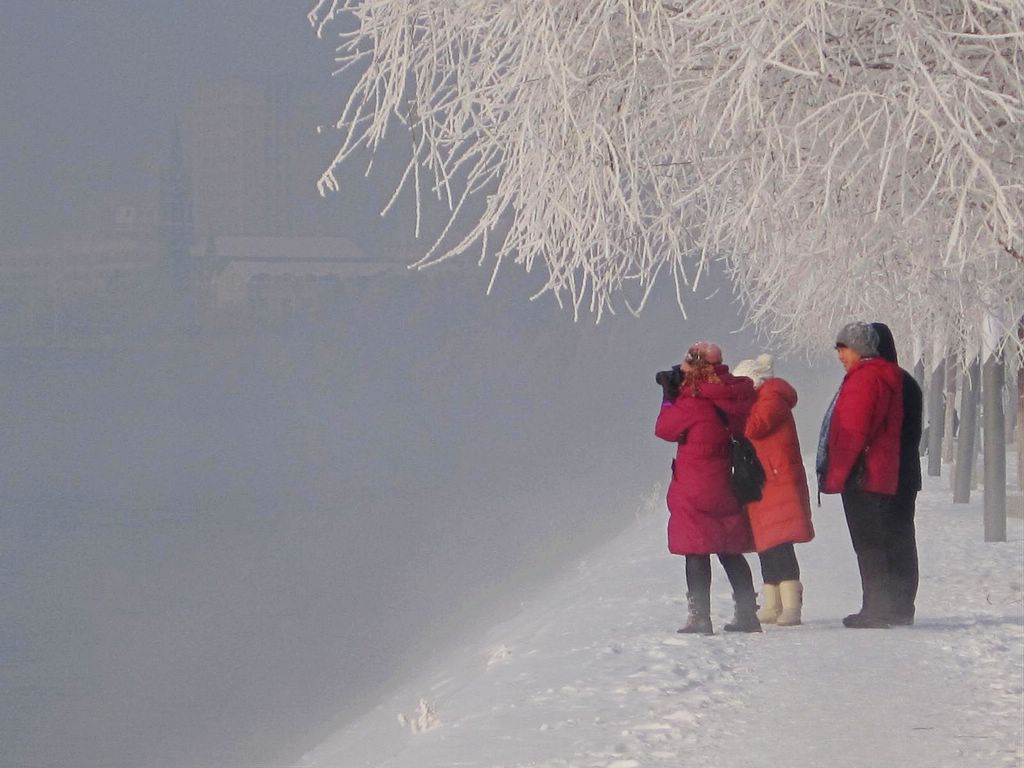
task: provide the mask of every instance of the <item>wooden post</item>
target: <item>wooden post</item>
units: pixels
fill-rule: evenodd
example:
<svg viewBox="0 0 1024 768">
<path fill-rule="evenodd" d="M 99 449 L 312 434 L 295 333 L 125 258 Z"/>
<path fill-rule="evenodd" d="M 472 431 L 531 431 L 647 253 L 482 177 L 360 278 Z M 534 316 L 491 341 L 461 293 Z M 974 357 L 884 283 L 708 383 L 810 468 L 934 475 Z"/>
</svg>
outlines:
<svg viewBox="0 0 1024 768">
<path fill-rule="evenodd" d="M 1024 492 L 1024 354 L 1018 352 L 1017 359 L 1017 417 L 1016 421 L 1017 445 L 1017 476 L 1018 490 Z M 1024 342 L 1024 316 L 1018 322 L 1018 339 Z"/>
<path fill-rule="evenodd" d="M 944 430 L 942 446 L 942 463 L 951 464 L 954 460 L 954 453 L 955 439 L 960 433 L 962 422 L 957 420 L 956 398 L 960 361 L 956 355 L 949 355 L 945 361 L 944 404 Z"/>
<path fill-rule="evenodd" d="M 924 353 L 924 343 L 922 338 L 918 336 L 914 340 L 914 362 L 912 374 L 916 382 L 924 395 L 924 404 L 929 403 L 929 392 L 926 381 Z M 925 454 L 927 446 L 927 433 L 922 429 L 921 437 L 918 448 L 918 453 L 919 457 Z"/>
<path fill-rule="evenodd" d="M 943 401 L 944 395 L 945 369 L 946 361 L 938 357 L 934 369 L 931 374 L 928 389 L 927 409 L 928 415 L 928 462 L 927 475 L 939 478 L 941 474 L 943 438 L 945 422 L 944 405 Z"/>
<path fill-rule="evenodd" d="M 1018 418 L 1017 405 L 1019 382 L 1016 357 L 1012 355 L 1008 358 L 1004 357 L 1003 369 L 1004 373 L 1004 398 L 1005 432 L 1006 442 L 1008 446 L 1014 445 L 1016 437 L 1016 427 Z"/>
<path fill-rule="evenodd" d="M 1016 423 L 1017 445 L 1017 468 L 1018 472 L 1017 476 L 1018 488 L 1024 491 L 1024 366 L 1018 360 L 1017 387 L 1017 418 Z"/>
<path fill-rule="evenodd" d="M 1001 353 L 993 352 L 985 362 L 982 373 L 983 418 L 984 424 L 984 491 L 984 541 L 989 542 L 1006 541 L 1006 467 L 1005 420 L 1003 410 L 1004 373 Z"/>
<path fill-rule="evenodd" d="M 953 481 L 954 503 L 967 503 L 970 499 L 971 484 L 975 461 L 976 451 L 975 441 L 978 398 L 980 387 L 980 361 L 976 356 L 965 373 L 961 393 L 960 417 L 956 450 L 956 462 Z"/>
<path fill-rule="evenodd" d="M 979 367 L 979 379 L 978 388 L 975 394 L 975 422 L 974 455 L 972 460 L 971 483 L 971 491 L 977 490 L 979 483 L 984 481 L 980 478 L 984 474 L 983 433 L 983 392 L 982 385 L 984 365 Z"/>
</svg>

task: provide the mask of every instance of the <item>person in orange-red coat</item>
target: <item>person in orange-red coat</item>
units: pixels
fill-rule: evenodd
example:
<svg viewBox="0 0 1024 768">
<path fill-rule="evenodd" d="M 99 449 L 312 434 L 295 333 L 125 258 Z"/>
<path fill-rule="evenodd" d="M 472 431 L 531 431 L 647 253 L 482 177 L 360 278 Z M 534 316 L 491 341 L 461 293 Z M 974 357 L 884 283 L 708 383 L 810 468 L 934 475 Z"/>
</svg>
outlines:
<svg viewBox="0 0 1024 768">
<path fill-rule="evenodd" d="M 756 389 L 756 398 L 746 424 L 745 435 L 750 439 L 765 470 L 766 478 L 762 499 L 746 505 L 762 570 L 764 603 L 757 615 L 761 622 L 789 626 L 799 625 L 801 621 L 803 589 L 794 544 L 807 542 L 814 538 L 809 491 L 796 426 L 792 411 L 797 402 L 797 392 L 787 381 L 773 376 L 772 355 L 762 354 L 755 359 L 743 360 L 733 370 L 734 375 L 752 378 Z"/>
</svg>

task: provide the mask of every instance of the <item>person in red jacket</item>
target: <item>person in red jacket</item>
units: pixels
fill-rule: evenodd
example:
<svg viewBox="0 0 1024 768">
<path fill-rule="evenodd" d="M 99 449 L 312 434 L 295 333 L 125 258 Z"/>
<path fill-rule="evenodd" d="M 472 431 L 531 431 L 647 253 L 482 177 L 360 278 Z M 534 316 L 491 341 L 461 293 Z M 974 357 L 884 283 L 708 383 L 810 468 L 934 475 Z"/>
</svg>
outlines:
<svg viewBox="0 0 1024 768">
<path fill-rule="evenodd" d="M 761 632 L 756 613 L 756 596 L 750 571 L 743 554 L 753 550 L 753 538 L 746 513 L 730 489 L 731 444 L 730 431 L 741 435 L 755 395 L 750 379 L 734 377 L 723 363 L 718 345 L 702 342 L 691 346 L 680 366 L 684 378 L 678 387 L 659 376 L 664 395 L 655 430 L 657 436 L 677 446 L 667 498 L 669 511 L 668 546 L 671 553 L 685 556 L 689 617 L 680 633 L 713 634 L 710 612 L 711 554 L 716 554 L 730 581 L 735 599 L 735 619 L 724 627 L 726 631 Z"/>
<path fill-rule="evenodd" d="M 762 571 L 764 603 L 757 615 L 761 623 L 772 623 L 782 626 L 795 626 L 801 623 L 803 589 L 794 544 L 808 542 L 814 538 L 809 492 L 796 426 L 792 411 L 798 401 L 795 389 L 783 379 L 774 377 L 772 355 L 762 354 L 755 359 L 743 360 L 735 366 L 734 375 L 752 378 L 756 392 L 756 399 L 746 423 L 745 434 L 751 441 L 765 470 L 766 478 L 761 500 L 746 504 Z"/>
<path fill-rule="evenodd" d="M 919 448 L 922 430 L 923 410 L 923 395 L 920 387 L 911 374 L 901 368 L 903 416 L 901 431 L 899 481 L 890 514 L 886 518 L 886 546 L 889 569 L 889 598 L 890 624 L 905 626 L 914 625 L 915 603 L 919 582 L 919 561 L 916 541 L 915 520 L 916 497 L 922 486 Z M 876 322 L 871 324 L 879 336 L 878 354 L 898 366 L 899 362 L 894 338 L 888 325 Z"/>
<path fill-rule="evenodd" d="M 884 628 L 889 626 L 888 585 L 888 567 L 886 544 L 886 519 L 897 491 L 900 465 L 900 435 L 903 416 L 901 371 L 896 365 L 877 355 L 879 338 L 876 330 L 867 323 L 853 322 L 843 327 L 837 336 L 836 351 L 846 373 L 839 391 L 825 418 L 818 458 L 819 489 L 823 493 L 841 494 L 852 543 L 858 559 L 863 595 L 861 610 L 844 618 L 844 625 L 851 628 Z"/>
</svg>

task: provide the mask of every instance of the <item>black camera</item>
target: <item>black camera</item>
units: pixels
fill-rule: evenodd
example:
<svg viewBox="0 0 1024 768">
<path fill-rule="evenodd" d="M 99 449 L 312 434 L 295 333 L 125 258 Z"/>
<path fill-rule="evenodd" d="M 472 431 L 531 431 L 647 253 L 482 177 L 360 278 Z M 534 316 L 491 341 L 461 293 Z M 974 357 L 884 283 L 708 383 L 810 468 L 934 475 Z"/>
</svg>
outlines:
<svg viewBox="0 0 1024 768">
<path fill-rule="evenodd" d="M 678 389 L 682 384 L 684 375 L 681 369 L 680 365 L 675 365 L 670 369 L 657 372 L 655 378 L 657 385 L 664 387 L 668 386 L 673 389 Z"/>
</svg>

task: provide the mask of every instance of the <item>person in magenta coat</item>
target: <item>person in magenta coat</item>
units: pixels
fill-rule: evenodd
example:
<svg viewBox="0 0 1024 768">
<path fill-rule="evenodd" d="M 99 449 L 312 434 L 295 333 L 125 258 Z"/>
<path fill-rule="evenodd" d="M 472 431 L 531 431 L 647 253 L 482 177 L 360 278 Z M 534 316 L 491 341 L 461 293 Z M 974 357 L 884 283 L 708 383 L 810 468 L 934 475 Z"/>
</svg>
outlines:
<svg viewBox="0 0 1024 768">
<path fill-rule="evenodd" d="M 772 355 L 763 354 L 754 359 L 741 361 L 734 369 L 735 375 L 750 377 L 754 382 L 756 396 L 744 433 L 752 443 L 765 470 L 766 478 L 761 499 L 747 504 L 746 510 L 750 519 L 763 577 L 763 604 L 758 613 L 760 622 L 792 627 L 801 623 L 803 589 L 794 544 L 807 542 L 814 538 L 809 492 L 793 411 L 798 399 L 795 389 L 785 380 L 774 377 Z"/>
<path fill-rule="evenodd" d="M 667 499 L 669 511 L 668 544 L 671 553 L 685 556 L 689 618 L 681 633 L 712 634 L 713 628 L 710 616 L 711 554 L 717 555 L 729 578 L 735 601 L 735 621 L 725 625 L 726 631 L 760 632 L 761 628 L 756 616 L 756 598 L 749 567 L 742 553 L 753 551 L 754 543 L 749 521 L 742 506 L 733 494 L 729 485 L 731 448 L 730 434 L 742 434 L 754 397 L 753 383 L 748 379 L 733 376 L 722 362 L 721 352 L 717 345 L 701 342 L 690 347 L 681 365 L 683 380 L 679 388 L 663 383 L 663 401 L 654 432 L 658 437 L 677 445 Z"/>
<path fill-rule="evenodd" d="M 889 571 L 886 542 L 888 518 L 898 489 L 900 462 L 900 440 L 903 418 L 902 370 L 878 354 L 879 335 L 869 323 L 853 322 L 843 327 L 837 336 L 836 351 L 846 373 L 839 391 L 823 420 L 817 463 L 820 492 L 840 493 L 860 573 L 862 588 L 862 607 L 858 612 L 844 617 L 843 624 L 850 628 L 886 628 L 890 626 Z"/>
</svg>

